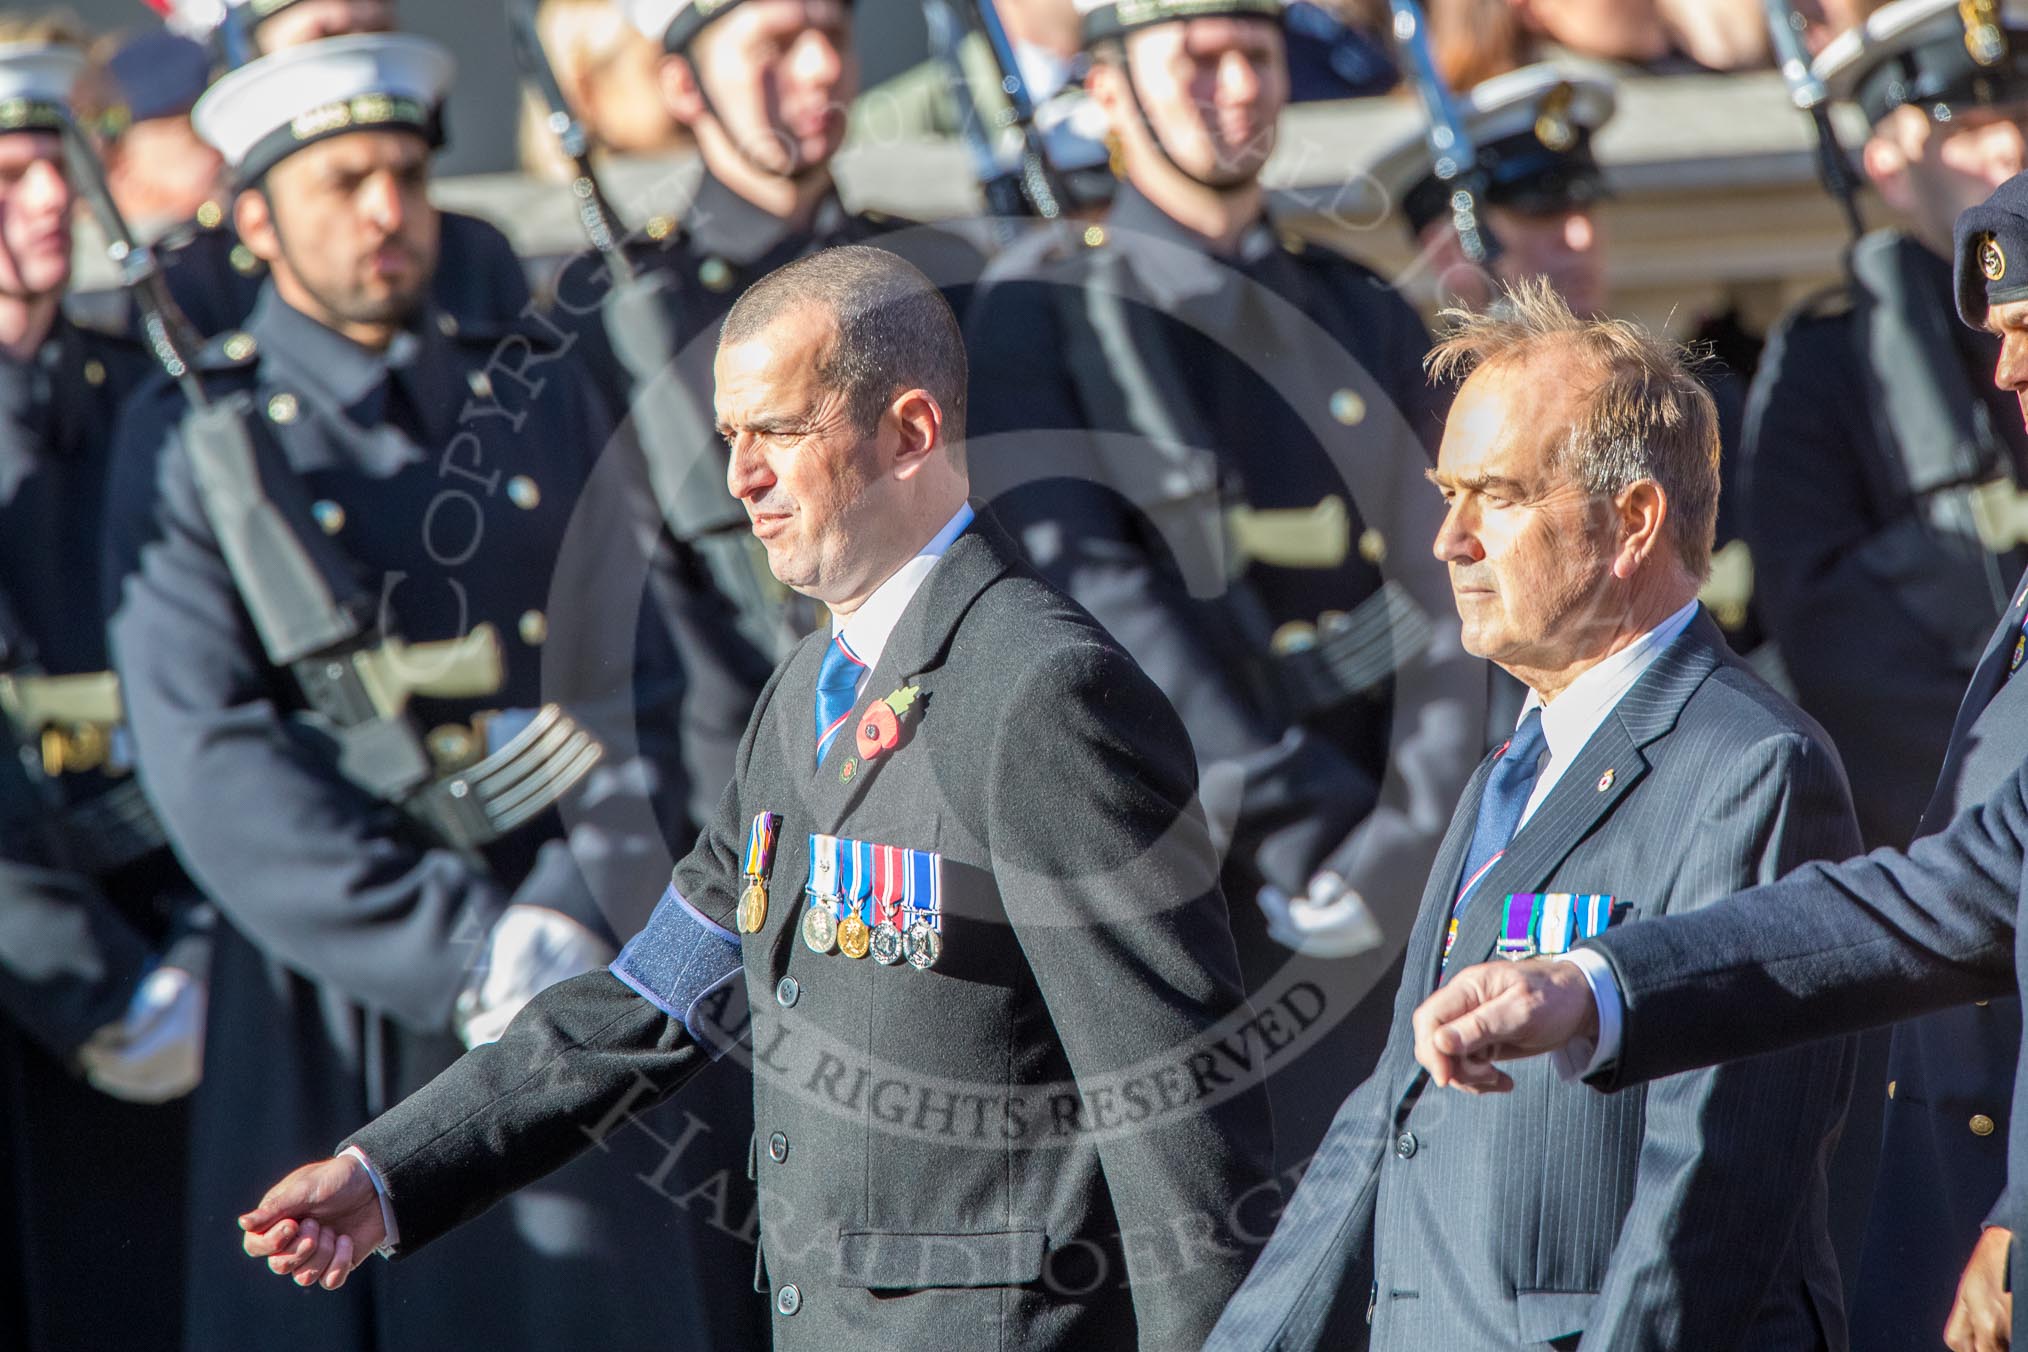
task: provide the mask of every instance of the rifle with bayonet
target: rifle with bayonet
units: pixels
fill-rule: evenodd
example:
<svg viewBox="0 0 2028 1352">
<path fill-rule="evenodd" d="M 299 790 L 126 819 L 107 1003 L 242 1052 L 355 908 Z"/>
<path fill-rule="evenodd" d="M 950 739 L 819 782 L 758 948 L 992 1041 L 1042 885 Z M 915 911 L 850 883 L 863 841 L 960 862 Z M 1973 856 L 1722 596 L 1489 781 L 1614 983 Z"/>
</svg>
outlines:
<svg viewBox="0 0 2028 1352">
<path fill-rule="evenodd" d="M 735 608 L 741 634 L 772 662 L 784 654 L 792 640 L 785 618 L 783 588 L 774 580 L 742 506 L 727 492 L 725 460 L 712 418 L 700 409 L 680 371 L 675 282 L 666 272 L 638 268 L 626 253 L 627 236 L 599 182 L 585 129 L 563 94 L 539 35 L 536 0 L 510 0 L 508 10 L 516 55 L 525 76 L 549 109 L 547 123 L 575 168 L 572 191 L 586 236 L 603 261 L 612 281 L 601 303 L 601 321 L 614 353 L 630 377 L 632 423 L 662 515 L 672 535 L 699 554 L 719 590 Z"/>
<path fill-rule="evenodd" d="M 1499 256 L 1500 247 L 1483 215 L 1488 181 L 1475 144 L 1447 84 L 1438 69 L 1428 40 L 1426 16 L 1417 0 L 1390 0 L 1392 29 L 1407 77 L 1414 83 L 1426 114 L 1428 143 L 1435 179 L 1447 188 L 1453 225 L 1465 260 L 1478 267 L 1489 266 Z"/>
<path fill-rule="evenodd" d="M 1868 571 L 1883 587 L 1925 589 L 1935 586 L 1935 536 L 1961 541 L 1951 553 L 1975 562 L 1996 612 L 2007 607 L 2012 577 L 1998 559 L 2018 541 L 2014 511 L 2018 498 L 2008 450 L 1948 334 L 1957 322 L 1950 293 L 1935 286 L 1934 257 L 1927 247 L 1900 231 L 1867 232 L 1857 203 L 1861 182 L 1830 117 L 1830 97 L 1802 42 L 1802 21 L 1786 0 L 1765 0 L 1765 13 L 1775 57 L 1793 103 L 1811 119 L 1819 180 L 1840 206 L 1851 237 L 1844 252 L 1854 345 L 1867 372 L 1872 406 L 1883 425 L 1883 444 L 1898 463 L 1911 513 L 1865 544 Z M 1966 50 L 1982 65 L 1997 64 L 2008 52 L 1995 0 L 1965 0 L 1958 7 Z"/>
<path fill-rule="evenodd" d="M 617 215 L 603 191 L 592 162 L 590 141 L 581 121 L 565 98 L 542 43 L 538 23 L 539 0 L 511 0 L 507 10 L 515 59 L 549 110 L 545 123 L 573 168 L 570 188 L 583 232 L 611 271 L 615 284 L 631 280 L 635 271 L 625 252 Z"/>
<path fill-rule="evenodd" d="M 1764 10 L 1775 60 L 1794 105 L 1809 117 L 1813 128 L 1818 176 L 1823 186 L 1840 205 L 1853 242 L 1863 238 L 1866 229 L 1856 201 L 1860 182 L 1829 115 L 1829 96 L 1823 81 L 1817 76 L 1803 41 L 1803 20 L 1786 0 L 1765 0 Z"/>
<path fill-rule="evenodd" d="M 1002 223 L 1024 216 L 1051 221 L 1061 216 L 1069 199 L 1062 178 L 1050 160 L 1035 122 L 1036 109 L 1009 37 L 992 0 L 922 0 L 933 51 L 945 67 L 950 90 L 960 118 L 960 128 L 990 211 Z M 964 66 L 963 51 L 967 38 L 976 34 L 989 53 L 1003 102 L 990 127 L 985 124 L 976 91 Z M 1012 129 L 1019 136 L 1014 162 L 1006 163 L 999 149 L 1000 134 Z"/>
<path fill-rule="evenodd" d="M 74 181 L 100 223 L 123 286 L 135 297 L 149 346 L 164 370 L 179 384 L 189 405 L 180 429 L 207 518 L 269 662 L 292 674 L 307 704 L 339 743 L 339 772 L 377 798 L 400 806 L 447 845 L 472 850 L 502 833 L 483 793 L 456 778 L 439 778 L 423 738 L 407 712 L 411 697 L 478 698 L 499 690 L 505 673 L 498 632 L 484 624 L 459 639 L 412 645 L 382 631 L 378 605 L 332 542 L 315 524 L 307 490 L 276 449 L 250 431 L 250 398 L 241 392 L 214 399 L 195 370 L 196 341 L 175 305 L 153 250 L 136 242 L 112 199 L 95 146 L 80 126 L 66 119 L 62 132 Z M 3 701 L 19 717 L 61 719 L 74 712 L 118 716 L 117 692 L 88 683 L 44 690 L 33 699 L 17 685 Z"/>
</svg>

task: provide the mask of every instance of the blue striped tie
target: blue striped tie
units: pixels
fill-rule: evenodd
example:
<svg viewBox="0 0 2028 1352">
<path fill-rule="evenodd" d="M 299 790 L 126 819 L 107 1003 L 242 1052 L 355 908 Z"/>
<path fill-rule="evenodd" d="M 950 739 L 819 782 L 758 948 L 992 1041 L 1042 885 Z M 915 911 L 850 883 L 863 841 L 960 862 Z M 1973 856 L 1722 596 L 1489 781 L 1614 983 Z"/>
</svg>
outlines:
<svg viewBox="0 0 2028 1352">
<path fill-rule="evenodd" d="M 816 687 L 815 722 L 817 742 L 816 761 L 821 764 L 830 744 L 849 719 L 856 703 L 859 683 L 867 670 L 866 665 L 845 646 L 841 635 L 834 635 L 821 664 Z"/>
<path fill-rule="evenodd" d="M 1519 828 L 1524 811 L 1537 780 L 1546 743 L 1539 706 L 1530 710 L 1488 774 L 1454 909 L 1454 917 L 1462 913 L 1480 876 L 1507 848 Z"/>
</svg>

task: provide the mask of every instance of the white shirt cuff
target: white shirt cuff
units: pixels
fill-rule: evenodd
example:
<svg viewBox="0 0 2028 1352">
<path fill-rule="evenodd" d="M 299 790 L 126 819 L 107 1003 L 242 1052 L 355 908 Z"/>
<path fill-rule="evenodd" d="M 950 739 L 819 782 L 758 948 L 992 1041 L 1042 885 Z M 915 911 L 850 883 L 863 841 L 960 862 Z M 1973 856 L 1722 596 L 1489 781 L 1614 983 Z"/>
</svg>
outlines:
<svg viewBox="0 0 2028 1352">
<path fill-rule="evenodd" d="M 1553 1054 L 1553 1062 L 1560 1077 L 1567 1081 L 1581 1080 L 1597 1073 L 1617 1059 L 1622 1045 L 1623 1008 L 1615 977 L 1608 961 L 1596 951 L 1580 948 L 1556 956 L 1554 960 L 1574 964 L 1585 977 L 1592 993 L 1598 1019 L 1598 1037 L 1595 1045 L 1582 1039 L 1574 1040 Z"/>
<path fill-rule="evenodd" d="M 366 1170 L 377 1195 L 385 1232 L 384 1243 L 375 1251 L 384 1257 L 392 1257 L 399 1243 L 399 1234 L 393 1208 L 384 1182 L 370 1159 L 356 1146 L 347 1146 L 340 1154 L 350 1156 L 358 1160 Z"/>
</svg>

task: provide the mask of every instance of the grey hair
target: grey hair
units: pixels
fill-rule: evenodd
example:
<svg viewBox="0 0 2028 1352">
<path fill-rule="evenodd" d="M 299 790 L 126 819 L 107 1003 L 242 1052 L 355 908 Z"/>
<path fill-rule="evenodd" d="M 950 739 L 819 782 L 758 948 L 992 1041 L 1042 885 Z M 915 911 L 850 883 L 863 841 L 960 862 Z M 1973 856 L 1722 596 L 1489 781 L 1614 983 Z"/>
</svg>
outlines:
<svg viewBox="0 0 2028 1352">
<path fill-rule="evenodd" d="M 916 387 L 927 391 L 942 409 L 944 442 L 952 458 L 962 464 L 968 373 L 962 332 L 950 305 L 926 275 L 892 252 L 863 244 L 826 249 L 767 273 L 741 296 L 724 319 L 719 341 L 722 347 L 750 340 L 783 315 L 806 306 L 818 308 L 835 319 L 836 334 L 817 371 L 826 388 L 844 395 L 849 420 L 861 435 L 870 435 L 889 402 L 899 393 Z"/>
<path fill-rule="evenodd" d="M 1644 479 L 1659 484 L 1668 503 L 1672 540 L 1684 568 L 1700 580 L 1709 576 L 1719 497 L 1719 431 L 1716 404 L 1695 373 L 1696 358 L 1682 346 L 1624 319 L 1578 317 L 1545 279 L 1533 278 L 1514 284 L 1482 312 L 1446 309 L 1447 330 L 1425 360 L 1432 378 L 1455 382 L 1488 367 L 1523 364 L 1539 357 L 1558 357 L 1593 380 L 1556 454 L 1556 465 L 1592 493 L 1611 496 Z"/>
</svg>

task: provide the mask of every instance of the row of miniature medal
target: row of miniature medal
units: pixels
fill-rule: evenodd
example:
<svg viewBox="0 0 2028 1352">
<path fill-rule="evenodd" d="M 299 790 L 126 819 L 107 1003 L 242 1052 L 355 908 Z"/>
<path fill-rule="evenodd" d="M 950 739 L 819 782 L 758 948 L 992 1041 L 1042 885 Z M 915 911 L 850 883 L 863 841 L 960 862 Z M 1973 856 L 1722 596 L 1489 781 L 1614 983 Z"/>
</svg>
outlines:
<svg viewBox="0 0 2028 1352">
<path fill-rule="evenodd" d="M 885 966 L 904 960 L 920 971 L 933 967 L 942 955 L 941 857 L 933 852 L 881 845 L 814 832 L 809 838 L 810 881 L 804 892 L 808 901 L 801 928 L 804 944 L 817 953 L 839 952 L 855 960 L 870 956 Z M 736 909 L 738 925 L 743 933 L 757 933 L 764 927 L 768 906 L 767 885 L 779 815 L 761 812 L 752 821 L 742 872 L 745 883 Z"/>
<path fill-rule="evenodd" d="M 942 954 L 941 859 L 936 853 L 812 833 L 809 839 L 810 879 L 801 930 L 804 944 L 816 953 L 838 952 L 854 960 L 870 956 L 885 966 L 905 960 L 918 970 L 928 970 Z"/>
</svg>

